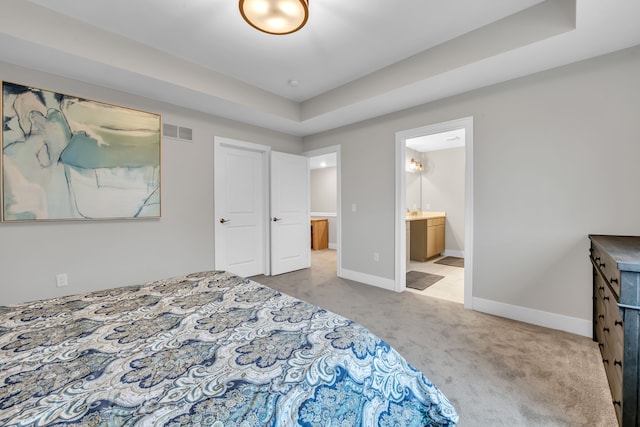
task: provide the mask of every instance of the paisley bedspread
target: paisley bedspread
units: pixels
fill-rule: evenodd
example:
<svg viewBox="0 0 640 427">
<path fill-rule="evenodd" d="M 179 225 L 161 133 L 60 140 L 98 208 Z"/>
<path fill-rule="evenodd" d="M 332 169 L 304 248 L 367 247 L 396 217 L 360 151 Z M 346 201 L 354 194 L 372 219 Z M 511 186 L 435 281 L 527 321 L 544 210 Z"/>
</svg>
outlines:
<svg viewBox="0 0 640 427">
<path fill-rule="evenodd" d="M 0 426 L 131 426 L 135 425 L 198 426 L 453 426 L 459 418 L 448 400 L 425 376 L 407 363 L 394 349 L 355 322 L 230 273 L 213 271 L 133 286 L 0 308 Z"/>
</svg>

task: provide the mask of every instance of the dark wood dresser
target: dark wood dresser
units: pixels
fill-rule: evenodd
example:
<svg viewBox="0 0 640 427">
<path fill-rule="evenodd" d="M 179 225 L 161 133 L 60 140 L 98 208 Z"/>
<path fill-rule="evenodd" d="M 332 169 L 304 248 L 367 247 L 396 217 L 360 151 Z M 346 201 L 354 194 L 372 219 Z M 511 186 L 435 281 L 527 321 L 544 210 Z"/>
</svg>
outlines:
<svg viewBox="0 0 640 427">
<path fill-rule="evenodd" d="M 590 257 L 593 267 L 593 338 L 599 345 L 619 425 L 625 427 L 640 427 L 640 404 L 640 282 L 640 237 L 590 235 L 591 244 Z"/>
</svg>

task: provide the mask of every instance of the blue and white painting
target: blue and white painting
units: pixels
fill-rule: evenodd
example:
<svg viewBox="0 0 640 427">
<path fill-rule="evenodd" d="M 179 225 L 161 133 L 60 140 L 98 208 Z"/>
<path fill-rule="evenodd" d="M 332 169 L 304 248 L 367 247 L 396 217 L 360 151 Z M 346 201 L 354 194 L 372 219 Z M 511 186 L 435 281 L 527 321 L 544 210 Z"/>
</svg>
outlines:
<svg viewBox="0 0 640 427">
<path fill-rule="evenodd" d="M 7 82 L 3 82 L 2 114 L 3 118 L 2 145 L 2 221 L 151 218 L 159 218 L 161 213 L 160 174 L 161 119 L 159 115 Z"/>
</svg>

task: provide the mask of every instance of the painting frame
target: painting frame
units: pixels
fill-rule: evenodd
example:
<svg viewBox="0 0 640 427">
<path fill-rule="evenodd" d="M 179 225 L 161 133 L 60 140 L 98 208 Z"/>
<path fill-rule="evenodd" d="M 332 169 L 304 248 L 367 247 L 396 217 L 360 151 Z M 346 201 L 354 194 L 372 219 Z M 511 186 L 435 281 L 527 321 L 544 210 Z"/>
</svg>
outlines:
<svg viewBox="0 0 640 427">
<path fill-rule="evenodd" d="M 8 81 L 0 81 L 2 92 L 0 99 L 0 114 L 3 120 L 3 128 L 0 134 L 0 206 L 2 222 L 18 222 L 156 219 L 161 218 L 161 170 L 162 118 L 160 114 Z"/>
</svg>

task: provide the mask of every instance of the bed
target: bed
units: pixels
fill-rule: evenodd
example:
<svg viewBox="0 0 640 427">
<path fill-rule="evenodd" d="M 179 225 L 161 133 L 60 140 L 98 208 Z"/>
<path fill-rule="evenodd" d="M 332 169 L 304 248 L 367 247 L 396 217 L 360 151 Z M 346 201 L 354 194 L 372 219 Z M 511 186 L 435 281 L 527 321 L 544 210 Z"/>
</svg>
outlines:
<svg viewBox="0 0 640 427">
<path fill-rule="evenodd" d="M 213 271 L 158 281 L 142 285 L 0 307 L 0 426 L 129 426 L 138 425 L 197 426 L 429 426 L 455 426 L 459 416 L 442 392 L 386 343 L 355 322 L 262 285 L 227 272 Z"/>
</svg>

